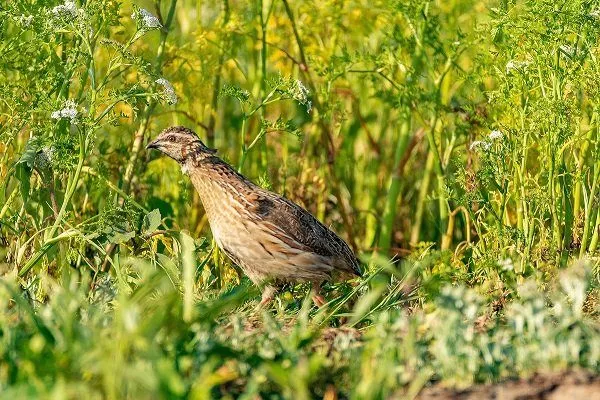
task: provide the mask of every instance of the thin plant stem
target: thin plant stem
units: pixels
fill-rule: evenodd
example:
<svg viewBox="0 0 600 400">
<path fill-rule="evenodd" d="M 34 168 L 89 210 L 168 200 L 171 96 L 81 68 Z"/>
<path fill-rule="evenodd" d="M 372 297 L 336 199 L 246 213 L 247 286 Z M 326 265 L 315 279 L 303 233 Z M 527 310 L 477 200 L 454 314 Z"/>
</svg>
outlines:
<svg viewBox="0 0 600 400">
<path fill-rule="evenodd" d="M 403 121 L 400 126 L 394 154 L 394 159 L 392 176 L 390 180 L 386 201 L 385 209 L 383 214 L 379 246 L 383 254 L 387 254 L 392 243 L 392 237 L 394 230 L 394 225 L 396 218 L 397 203 L 399 198 L 402 179 L 400 175 L 400 164 L 409 141 L 411 125 L 410 116 L 410 112 L 405 112 Z"/>
<path fill-rule="evenodd" d="M 130 157 L 125 169 L 123 181 L 120 189 L 125 193 L 129 193 L 131 183 L 139 155 L 142 148 L 151 116 L 156 106 L 156 99 L 150 98 L 148 103 L 143 112 L 143 116 L 138 129 L 135 134 L 130 153 Z M 157 53 L 156 61 L 154 67 L 154 71 L 157 75 L 161 72 L 169 29 L 173 21 L 177 0 L 171 0 L 169 9 L 166 20 L 163 24 L 164 28 L 161 32 L 161 38 Z"/>
<path fill-rule="evenodd" d="M 414 245 L 419 242 L 421 236 L 420 233 L 427 200 L 427 196 L 433 172 L 435 160 L 433 152 L 429 151 L 427 154 L 427 158 L 425 164 L 422 181 L 420 185 L 416 205 L 416 209 L 414 219 L 411 230 L 410 243 Z"/>
<path fill-rule="evenodd" d="M 223 31 L 225 30 L 230 19 L 230 8 L 228 0 L 222 0 L 222 20 L 220 28 L 222 32 L 223 38 L 219 52 L 217 69 L 216 69 L 212 85 L 213 89 L 210 114 L 207 132 L 207 144 L 210 148 L 215 146 L 215 132 L 217 109 L 219 95 L 221 83 L 221 76 L 226 54 L 226 50 L 229 44 L 228 34 L 224 34 Z"/>
</svg>

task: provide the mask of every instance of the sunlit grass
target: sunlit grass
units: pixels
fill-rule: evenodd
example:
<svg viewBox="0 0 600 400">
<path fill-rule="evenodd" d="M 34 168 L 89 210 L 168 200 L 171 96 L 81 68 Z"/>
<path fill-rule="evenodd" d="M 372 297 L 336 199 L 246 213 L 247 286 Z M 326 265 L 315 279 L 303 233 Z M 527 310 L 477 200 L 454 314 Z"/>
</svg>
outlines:
<svg viewBox="0 0 600 400">
<path fill-rule="evenodd" d="M 592 2 L 480 1 L 231 1 L 54 1 L 17 0 L 0 7 L 0 392 L 7 397 L 107 398 L 192 397 L 383 398 L 415 395 L 427 384 L 462 386 L 526 376 L 540 369 L 561 370 L 578 367 L 598 373 L 598 243 L 600 239 L 598 129 L 600 8 Z M 257 309 L 258 290 L 214 247 L 201 202 L 174 162 L 145 153 L 143 145 L 165 127 L 180 124 L 195 129 L 207 144 L 252 180 L 301 204 L 350 243 L 364 263 L 365 278 L 325 285 L 327 307 L 314 309 L 303 284 L 285 286 L 269 309 Z"/>
</svg>

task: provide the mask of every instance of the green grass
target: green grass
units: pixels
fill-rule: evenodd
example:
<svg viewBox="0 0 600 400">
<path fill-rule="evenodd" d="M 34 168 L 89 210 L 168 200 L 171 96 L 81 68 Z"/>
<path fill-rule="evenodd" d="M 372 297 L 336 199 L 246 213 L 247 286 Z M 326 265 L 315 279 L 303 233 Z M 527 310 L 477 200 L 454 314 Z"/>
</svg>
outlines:
<svg viewBox="0 0 600 400">
<path fill-rule="evenodd" d="M 600 162 L 598 137 L 600 5 L 590 1 L 337 1 L 299 2 L 258 0 L 253 2 L 160 0 L 140 3 L 95 0 L 48 4 L 34 0 L 16 0 L 0 8 L 0 397 L 113 398 L 185 397 L 200 398 L 365 398 L 414 397 L 425 385 L 465 386 L 527 376 L 538 370 L 599 369 L 598 268 Z M 143 146 L 163 128 L 177 123 L 192 127 L 218 153 L 259 184 L 297 201 L 347 240 L 364 262 L 365 278 L 325 286 L 328 306 L 318 310 L 309 303 L 305 284 L 287 287 L 268 310 L 257 310 L 259 292 L 212 246 L 210 232 L 199 198 L 173 161 L 147 153 Z"/>
</svg>

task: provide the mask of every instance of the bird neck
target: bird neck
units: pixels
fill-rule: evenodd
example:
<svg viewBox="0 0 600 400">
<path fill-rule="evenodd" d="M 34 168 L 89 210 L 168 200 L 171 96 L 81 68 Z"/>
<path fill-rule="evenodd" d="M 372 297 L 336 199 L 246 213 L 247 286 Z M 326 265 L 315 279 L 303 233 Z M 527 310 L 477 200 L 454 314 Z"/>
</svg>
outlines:
<svg viewBox="0 0 600 400">
<path fill-rule="evenodd" d="M 215 207 L 222 207 L 222 200 L 226 197 L 235 197 L 242 196 L 257 187 L 246 178 L 240 174 L 230 165 L 215 155 L 205 155 L 201 157 L 189 158 L 182 164 L 182 168 L 189 176 L 207 212 Z"/>
<path fill-rule="evenodd" d="M 246 178 L 241 175 L 230 165 L 217 156 L 210 154 L 209 155 L 205 154 L 196 153 L 187 158 L 185 162 L 183 163 L 182 168 L 186 168 L 191 178 L 193 175 L 212 180 L 218 179 L 223 180 L 227 179 L 232 180 L 238 179 L 245 180 Z"/>
</svg>

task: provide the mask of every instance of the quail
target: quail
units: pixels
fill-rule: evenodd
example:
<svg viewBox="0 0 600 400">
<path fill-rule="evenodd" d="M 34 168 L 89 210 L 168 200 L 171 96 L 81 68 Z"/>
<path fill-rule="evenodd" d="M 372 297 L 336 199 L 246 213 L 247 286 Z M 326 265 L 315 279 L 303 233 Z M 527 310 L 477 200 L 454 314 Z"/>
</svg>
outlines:
<svg viewBox="0 0 600 400">
<path fill-rule="evenodd" d="M 198 193 L 205 210 L 213 236 L 217 245 L 249 278 L 253 283 L 262 288 L 261 306 L 271 301 L 279 285 L 289 282 L 312 282 L 312 299 L 318 307 L 326 302 L 319 292 L 322 282 L 333 279 L 345 279 L 361 275 L 360 264 L 349 246 L 337 235 L 300 206 L 282 196 L 257 186 L 216 155 L 216 150 L 207 147 L 192 130 L 180 125 L 163 130 L 156 139 L 147 145 L 147 149 L 157 149 L 180 164 L 183 173 L 188 175 Z"/>
</svg>

